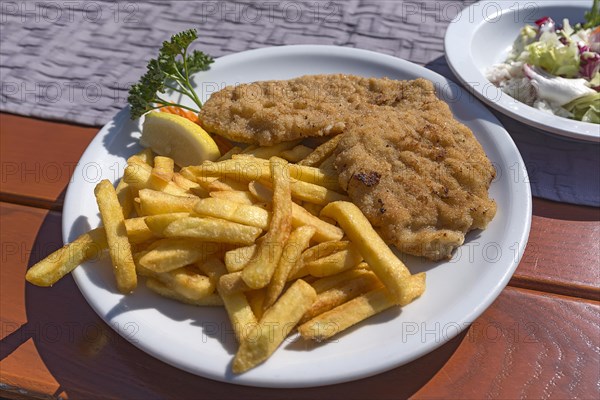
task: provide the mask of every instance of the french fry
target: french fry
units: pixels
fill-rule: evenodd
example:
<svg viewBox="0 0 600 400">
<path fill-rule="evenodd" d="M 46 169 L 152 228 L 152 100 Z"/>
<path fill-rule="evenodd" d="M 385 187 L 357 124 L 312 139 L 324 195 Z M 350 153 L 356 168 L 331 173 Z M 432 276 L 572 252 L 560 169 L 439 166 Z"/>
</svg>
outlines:
<svg viewBox="0 0 600 400">
<path fill-rule="evenodd" d="M 248 188 L 251 194 L 255 197 L 257 201 L 262 202 L 269 204 L 271 203 L 273 192 L 271 188 L 264 185 L 257 181 L 252 181 L 248 183 Z"/>
<path fill-rule="evenodd" d="M 244 157 L 238 157 L 218 162 L 205 161 L 200 166 L 190 166 L 185 169 L 195 176 L 197 181 L 201 184 L 200 179 L 212 177 L 220 178 L 224 177 L 228 177 L 238 182 L 248 182 L 262 178 L 269 179 L 270 175 L 269 162 L 258 158 L 248 156 Z"/>
<path fill-rule="evenodd" d="M 288 281 L 297 279 L 309 275 L 309 272 L 305 265 L 306 264 L 324 257 L 326 257 L 338 251 L 345 250 L 350 243 L 347 241 L 332 240 L 334 241 L 326 241 L 318 244 L 304 251 L 300 260 L 299 259 L 288 274 Z"/>
<path fill-rule="evenodd" d="M 272 215 L 268 230 L 259 246 L 257 256 L 251 259 L 250 261 L 242 271 L 242 278 L 248 286 L 254 289 L 259 289 L 266 286 L 270 281 L 276 267 L 282 254 L 283 248 L 282 244 L 287 240 L 291 230 L 291 215 L 292 203 L 290 185 L 289 179 L 284 175 L 284 169 L 288 161 L 275 157 L 270 158 L 270 172 L 273 178 L 273 182 L 274 192 L 272 202 Z"/>
<path fill-rule="evenodd" d="M 310 275 L 317 277 L 323 277 L 333 275 L 350 269 L 358 265 L 363 259 L 360 253 L 356 247 L 351 244 L 347 249 L 341 250 L 328 256 L 309 262 L 305 262 L 304 266 L 308 271 Z"/>
<path fill-rule="evenodd" d="M 133 193 L 130 186 L 122 178 L 117 185 L 116 190 L 118 200 L 125 218 L 129 217 L 134 207 L 134 198 Z"/>
<path fill-rule="evenodd" d="M 139 190 L 129 185 L 129 186 L 133 200 L 133 209 L 135 213 L 135 215 L 140 216 L 142 215 L 139 200 Z"/>
<path fill-rule="evenodd" d="M 303 316 L 300 322 L 301 324 L 348 301 L 372 290 L 382 287 L 383 285 L 373 273 L 369 271 L 365 271 L 365 273 L 354 278 L 348 280 L 337 286 L 318 294 L 317 298 L 310 308 Z"/>
<path fill-rule="evenodd" d="M 166 186 L 170 181 L 171 183 L 174 173 L 174 161 L 172 158 L 161 156 L 155 156 L 154 161 L 154 166 L 151 171 L 151 178 L 155 181 L 157 185 L 161 185 Z"/>
<path fill-rule="evenodd" d="M 357 268 L 351 269 L 338 274 L 318 279 L 315 281 L 310 283 L 318 294 L 322 293 L 328 290 L 344 284 L 347 281 L 361 276 L 365 274 L 370 272 L 366 263 L 361 263 Z"/>
<path fill-rule="evenodd" d="M 333 154 L 336 148 L 342 137 L 342 135 L 338 135 L 317 147 L 315 150 L 304 159 L 298 162 L 299 165 L 316 166 L 322 163 L 326 159 Z"/>
<path fill-rule="evenodd" d="M 231 159 L 231 158 L 234 154 L 238 154 L 242 152 L 243 149 L 242 148 L 238 146 L 235 146 L 221 156 L 217 161 L 222 161 Z"/>
<path fill-rule="evenodd" d="M 143 218 L 146 225 L 151 232 L 155 235 L 159 237 L 164 237 L 164 231 L 168 225 L 177 220 L 185 217 L 189 217 L 191 213 L 182 212 L 177 213 L 172 213 L 153 215 L 148 216 Z"/>
<path fill-rule="evenodd" d="M 206 187 L 209 192 L 216 191 L 242 191 L 246 189 L 247 185 L 245 181 L 241 182 L 231 178 L 224 176 L 226 177 L 221 177 L 211 181 L 211 182 L 207 183 Z"/>
<path fill-rule="evenodd" d="M 219 289 L 221 294 L 230 294 L 249 291 L 252 289 L 246 284 L 242 278 L 242 273 L 243 272 L 239 271 L 226 274 L 220 277 L 219 285 Z"/>
<path fill-rule="evenodd" d="M 293 178 L 297 179 L 300 181 L 318 185 L 337 192 L 341 192 L 343 191 L 339 184 L 337 171 L 325 170 L 325 169 L 295 164 L 289 164 L 289 175 Z"/>
<path fill-rule="evenodd" d="M 310 339 L 319 342 L 326 340 L 352 326 L 395 305 L 395 299 L 386 288 L 382 287 L 359 296 L 328 311 L 304 323 L 298 327 L 298 331 L 304 339 Z"/>
<path fill-rule="evenodd" d="M 289 177 L 299 181 L 309 183 L 339 192 L 343 191 L 339 185 L 337 172 L 332 172 L 313 167 L 294 164 L 287 164 L 285 173 Z M 268 160 L 254 160 L 254 165 L 258 164 L 262 172 L 268 164 Z M 235 160 L 245 160 L 251 156 L 244 154 L 240 155 L 236 155 L 232 158 Z M 258 180 L 270 181 L 270 177 L 262 173 Z M 252 157 L 250 160 L 242 165 L 247 165 L 252 161 Z"/>
<path fill-rule="evenodd" d="M 189 170 L 189 167 L 182 167 L 178 172 L 181 176 L 190 181 L 195 182 L 203 186 L 202 183 L 197 180 L 197 176 Z"/>
<path fill-rule="evenodd" d="M 316 228 L 316 232 L 313 238 L 314 241 L 321 242 L 340 240 L 344 234 L 342 229 L 324 221 L 313 215 L 305 209 L 292 201 L 292 226 L 295 228 L 305 225 L 311 225 Z M 271 199 L 272 190 L 258 182 L 250 182 L 249 187 L 250 191 L 258 200 L 270 203 Z"/>
<path fill-rule="evenodd" d="M 191 300 L 181 295 L 157 279 L 150 277 L 146 279 L 146 286 L 152 291 L 164 297 L 184 303 L 197 306 L 223 306 L 223 302 L 221 298 L 218 294 L 214 294 L 195 300 Z"/>
<path fill-rule="evenodd" d="M 249 191 L 213 191 L 209 194 L 211 198 L 220 199 L 225 199 L 236 202 L 240 204 L 253 205 L 254 203 L 254 198 Z"/>
<path fill-rule="evenodd" d="M 338 227 L 322 220 L 312 215 L 302 207 L 292 202 L 292 225 L 294 228 L 306 225 L 311 225 L 316 228 L 316 232 L 313 238 L 314 241 L 320 242 L 336 240 L 340 240 L 343 236 L 343 231 Z"/>
<path fill-rule="evenodd" d="M 260 146 L 256 145 L 247 145 L 249 146 L 245 147 L 241 153 L 244 154 L 249 154 L 253 151 L 257 149 Z"/>
<path fill-rule="evenodd" d="M 209 192 L 199 184 L 196 182 L 185 178 L 181 173 L 177 172 L 173 174 L 173 182 L 178 186 L 183 189 L 188 193 L 195 195 L 199 197 L 204 198 L 208 196 Z"/>
<path fill-rule="evenodd" d="M 294 281 L 301 278 L 308 281 L 311 277 L 309 273 L 307 268 L 303 266 L 302 260 L 299 260 L 294 266 L 288 275 L 288 279 L 287 277 L 288 282 Z"/>
<path fill-rule="evenodd" d="M 337 173 L 337 171 L 335 167 L 335 155 L 331 155 L 326 159 L 319 165 L 319 169 L 323 170 L 325 174 L 326 173 L 332 174 Z"/>
<path fill-rule="evenodd" d="M 150 246 L 146 254 L 141 257 L 139 261 L 140 265 L 151 270 L 156 273 L 167 272 L 194 263 L 205 260 L 222 250 L 222 246 L 217 243 L 204 242 L 183 238 L 167 238 L 165 239 L 160 239 Z"/>
<path fill-rule="evenodd" d="M 397 304 L 406 305 L 422 294 L 425 288 L 425 273 L 411 275 L 408 269 L 376 232 L 367 219 L 357 206 L 352 203 L 339 201 L 328 205 L 322 210 L 322 215 L 336 220 L 344 230 L 346 234 L 362 255 L 373 271 L 386 286 Z"/>
<path fill-rule="evenodd" d="M 300 140 L 291 141 L 283 142 L 270 146 L 263 146 L 251 148 L 250 147 L 243 151 L 243 155 L 244 154 L 258 158 L 266 159 L 267 160 L 274 156 L 279 156 L 281 152 L 291 149 L 300 143 Z"/>
<path fill-rule="evenodd" d="M 212 257 L 207 260 L 198 264 L 198 268 L 208 277 L 216 289 L 219 283 L 220 277 L 227 274 L 227 270 L 225 266 L 221 260 L 215 257 Z"/>
<path fill-rule="evenodd" d="M 138 194 L 139 196 L 141 213 L 146 216 L 153 215 L 184 212 L 189 213 L 193 211 L 195 205 L 200 199 L 199 197 L 188 194 L 182 195 L 175 195 L 149 189 L 141 189 Z"/>
<path fill-rule="evenodd" d="M 292 231 L 284 247 L 282 255 L 276 268 L 271 281 L 267 287 L 266 296 L 264 302 L 264 308 L 270 307 L 277 299 L 282 292 L 287 281 L 288 275 L 291 270 L 301 257 L 302 253 L 309 245 L 310 241 L 316 230 L 311 226 L 302 226 Z"/>
<path fill-rule="evenodd" d="M 232 159 L 219 162 L 206 161 L 199 166 L 190 166 L 185 169 L 196 177 L 196 181 L 202 184 L 199 180 L 211 177 L 216 177 L 220 179 L 229 178 L 236 182 L 248 182 L 257 180 L 269 185 L 271 181 L 271 174 L 269 166 L 270 161 L 244 154 L 233 155 Z M 297 198 L 319 204 L 327 204 L 323 201 L 333 201 L 348 198 L 335 190 L 340 190 L 337 175 L 316 168 L 294 164 L 285 164 L 285 173 L 292 182 L 292 193 Z"/>
<path fill-rule="evenodd" d="M 312 287 L 302 280 L 298 280 L 284 293 L 274 305 L 265 311 L 258 325 L 253 326 L 241 342 L 233 362 L 232 369 L 234 373 L 242 373 L 265 361 L 280 345 L 303 315 L 310 307 L 316 298 L 316 293 Z"/>
<path fill-rule="evenodd" d="M 238 343 L 243 343 L 248 333 L 252 331 L 252 328 L 257 326 L 258 322 L 243 292 L 225 293 L 222 289 L 221 281 L 228 275 L 223 275 L 220 280 L 218 291 L 224 303 L 228 315 L 236 336 Z"/>
<path fill-rule="evenodd" d="M 307 202 L 303 202 L 302 206 L 303 208 L 314 216 L 318 218 L 323 207 L 322 205 L 319 205 Z"/>
<path fill-rule="evenodd" d="M 325 205 L 337 201 L 347 201 L 349 200 L 348 196 L 342 194 L 332 190 L 328 189 L 325 187 L 292 178 L 288 178 L 290 182 L 291 190 L 293 198 L 299 200 L 319 205 Z M 257 180 L 266 186 L 270 186 L 270 181 L 266 178 L 261 178 Z"/>
<path fill-rule="evenodd" d="M 154 154 L 151 148 L 144 148 L 139 152 L 132 156 L 127 160 L 127 163 L 138 161 L 146 164 L 150 166 L 151 167 L 153 167 Z"/>
<path fill-rule="evenodd" d="M 83 234 L 72 242 L 64 246 L 29 268 L 26 274 L 26 280 L 34 285 L 47 287 L 51 286 L 82 263 L 98 256 L 100 252 L 108 248 L 104 227 L 100 227 Z"/>
<path fill-rule="evenodd" d="M 349 200 L 348 196 L 322 186 L 299 180 L 291 179 L 291 188 L 293 197 L 296 199 L 319 205 L 325 205 L 335 201 L 347 201 Z"/>
<path fill-rule="evenodd" d="M 144 217 L 133 218 L 124 220 L 126 230 L 128 239 L 131 244 L 139 244 L 150 240 L 157 237 L 149 228 L 146 223 Z"/>
<path fill-rule="evenodd" d="M 224 262 L 228 272 L 237 272 L 242 270 L 253 257 L 255 257 L 258 246 L 255 244 L 248 246 L 240 247 L 226 252 L 224 258 Z"/>
<path fill-rule="evenodd" d="M 187 178 L 188 179 L 193 181 L 197 183 L 202 187 L 208 191 L 210 191 L 209 189 L 209 185 L 213 182 L 217 181 L 220 178 L 216 177 L 202 177 L 194 175 L 189 169 L 191 167 L 185 167 L 180 170 L 181 175 Z M 228 190 L 230 189 L 225 189 Z"/>
<path fill-rule="evenodd" d="M 245 291 L 244 293 L 249 304 L 257 320 L 261 319 L 264 312 L 263 304 L 265 300 L 266 294 L 266 288 L 261 288 L 263 289 L 251 290 Z"/>
<path fill-rule="evenodd" d="M 289 162 L 296 163 L 301 160 L 308 156 L 313 150 L 312 148 L 302 145 L 298 145 L 293 148 L 288 150 L 283 151 L 280 153 L 280 157 L 285 159 Z"/>
<path fill-rule="evenodd" d="M 187 194 L 187 192 L 173 182 L 170 182 L 163 186 L 161 184 L 158 188 L 153 182 L 151 175 L 152 168 L 148 165 L 140 162 L 138 163 L 129 163 L 124 172 L 124 181 L 137 190 L 146 189 L 146 188 L 151 189 L 159 190 L 169 194 L 183 196 Z"/>
<path fill-rule="evenodd" d="M 26 280 L 38 286 L 51 286 L 78 266 L 86 261 L 97 257 L 99 253 L 108 248 L 108 244 L 106 240 L 106 235 L 104 227 L 99 227 L 81 235 L 72 242 L 62 247 L 34 265 L 27 271 Z M 133 244 L 143 243 L 153 238 L 154 236 L 145 225 L 143 218 L 133 218 L 124 220 L 129 242 Z"/>
<path fill-rule="evenodd" d="M 187 266 L 162 273 L 153 273 L 152 277 L 159 280 L 172 290 L 188 300 L 193 301 L 206 297 L 214 293 L 216 287 L 213 281 L 206 276 L 199 274 L 197 269 Z"/>
<path fill-rule="evenodd" d="M 241 204 L 237 202 L 225 199 L 209 198 L 198 200 L 194 207 L 194 212 L 201 216 L 205 216 L 219 218 L 229 221 L 239 223 L 264 229 L 268 228 L 270 215 L 268 211 L 257 206 Z"/>
<path fill-rule="evenodd" d="M 340 251 L 345 250 L 350 246 L 350 242 L 346 240 L 332 240 L 334 241 L 321 242 L 316 245 L 311 247 L 304 251 L 302 255 L 302 259 L 303 263 L 309 263 L 328 256 L 335 253 Z"/>
<path fill-rule="evenodd" d="M 198 240 L 245 245 L 253 244 L 262 232 L 261 228 L 241 224 L 221 219 L 206 217 L 185 217 L 176 220 L 169 224 L 163 233 L 166 237 L 192 238 Z"/>
<path fill-rule="evenodd" d="M 95 194 L 102 221 L 105 229 L 109 250 L 118 289 L 123 293 L 129 293 L 135 289 L 137 285 L 137 277 L 131 251 L 131 247 L 127 235 L 123 213 L 120 207 L 115 189 L 109 180 L 103 180 L 95 187 Z"/>
</svg>

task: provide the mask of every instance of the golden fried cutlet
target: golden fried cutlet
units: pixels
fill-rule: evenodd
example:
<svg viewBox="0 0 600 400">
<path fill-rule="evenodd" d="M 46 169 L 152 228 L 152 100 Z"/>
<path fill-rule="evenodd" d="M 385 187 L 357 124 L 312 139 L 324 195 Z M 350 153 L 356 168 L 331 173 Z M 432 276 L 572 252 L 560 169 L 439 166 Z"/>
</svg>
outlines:
<svg viewBox="0 0 600 400">
<path fill-rule="evenodd" d="M 463 243 L 465 233 L 473 229 L 484 229 L 496 213 L 496 204 L 488 195 L 488 188 L 495 175 L 495 171 L 480 145 L 467 127 L 456 121 L 445 102 L 437 100 L 428 112 L 417 108 L 401 110 L 379 110 L 363 116 L 347 126 L 336 151 L 335 165 L 339 173 L 339 180 L 342 187 L 347 190 L 350 197 L 380 232 L 385 240 L 403 252 L 436 260 L 450 258 L 452 250 Z"/>
<path fill-rule="evenodd" d="M 340 74 L 307 76 L 285 81 L 268 81 L 228 87 L 212 95 L 200 112 L 201 123 L 205 129 L 236 141 L 268 145 L 307 137 L 343 134 L 336 152 L 335 165 L 338 171 L 340 183 L 355 203 L 381 233 L 385 240 L 404 252 L 437 260 L 449 258 L 453 249 L 462 244 L 467 231 L 485 227 L 497 212 L 495 202 L 488 197 L 488 188 L 495 175 L 493 167 L 470 130 L 455 120 L 447 104 L 437 98 L 432 83 L 423 79 L 400 81 L 383 78 L 365 78 Z"/>
<path fill-rule="evenodd" d="M 384 78 L 366 78 L 355 76 L 338 74 L 336 75 L 311 75 L 289 80 L 258 82 L 227 87 L 213 94 L 202 108 L 199 116 L 203 129 L 235 141 L 265 145 L 272 145 L 280 142 L 315 136 L 324 136 L 343 132 L 346 123 L 355 116 L 374 108 L 391 108 L 401 110 L 407 107 L 422 109 L 428 109 L 429 104 L 438 104 L 431 83 L 423 79 L 411 81 L 401 81 Z"/>
</svg>

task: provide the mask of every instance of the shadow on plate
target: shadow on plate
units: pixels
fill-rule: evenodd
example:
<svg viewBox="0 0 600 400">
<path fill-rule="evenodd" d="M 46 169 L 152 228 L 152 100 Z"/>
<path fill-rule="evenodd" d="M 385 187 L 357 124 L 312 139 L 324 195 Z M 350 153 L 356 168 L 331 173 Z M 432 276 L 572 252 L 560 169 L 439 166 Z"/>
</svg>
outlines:
<svg viewBox="0 0 600 400">
<path fill-rule="evenodd" d="M 125 158 L 133 154 L 141 149 L 138 139 L 140 132 L 140 126 L 138 121 L 132 121 L 129 117 L 129 113 L 128 109 L 123 109 L 104 127 L 107 131 L 103 139 L 103 145 L 109 153 L 118 156 Z"/>
</svg>

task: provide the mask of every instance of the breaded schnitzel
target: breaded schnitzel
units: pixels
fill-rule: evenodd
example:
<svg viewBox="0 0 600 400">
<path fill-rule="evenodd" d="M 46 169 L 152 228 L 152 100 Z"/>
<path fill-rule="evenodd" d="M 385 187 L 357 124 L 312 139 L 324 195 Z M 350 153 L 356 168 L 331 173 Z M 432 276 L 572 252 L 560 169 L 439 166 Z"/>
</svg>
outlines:
<svg viewBox="0 0 600 400">
<path fill-rule="evenodd" d="M 437 260 L 449 258 L 454 248 L 463 243 L 466 231 L 485 227 L 497 212 L 495 202 L 488 197 L 488 188 L 496 172 L 469 128 L 455 120 L 447 104 L 437 98 L 432 82 L 422 79 L 407 81 L 340 75 L 305 76 L 287 81 L 271 81 L 228 87 L 212 95 L 201 110 L 200 117 L 204 129 L 236 141 L 268 145 L 308 137 L 342 134 L 335 155 L 335 164 L 341 185 L 386 241 L 404 252 Z"/>
<path fill-rule="evenodd" d="M 438 104 L 431 83 L 423 79 L 411 81 L 401 81 L 384 78 L 368 78 L 338 74 L 305 76 L 289 80 L 273 81 L 266 81 L 227 87 L 213 94 L 202 108 L 199 116 L 203 129 L 235 141 L 264 145 L 272 145 L 280 142 L 315 136 L 324 136 L 341 133 L 349 120 L 357 115 L 375 108 L 391 108 L 400 110 L 406 108 L 427 110 L 430 104 Z"/>
<path fill-rule="evenodd" d="M 380 110 L 371 113 L 348 125 L 336 151 L 335 166 L 339 173 L 339 182 L 354 202 L 380 232 L 385 240 L 403 252 L 436 260 L 450 258 L 453 249 L 463 243 L 465 233 L 473 229 L 484 229 L 496 213 L 496 203 L 488 197 L 488 188 L 495 175 L 495 171 L 480 145 L 467 127 L 454 120 L 451 112 L 444 102 L 437 100 L 436 112 L 424 112 L 418 109 L 396 110 Z"/>
</svg>

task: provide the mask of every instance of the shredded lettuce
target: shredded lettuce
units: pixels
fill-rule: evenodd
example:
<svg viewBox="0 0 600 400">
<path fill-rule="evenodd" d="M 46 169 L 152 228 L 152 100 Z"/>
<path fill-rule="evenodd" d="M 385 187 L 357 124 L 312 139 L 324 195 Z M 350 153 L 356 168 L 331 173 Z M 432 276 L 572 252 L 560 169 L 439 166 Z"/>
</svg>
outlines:
<svg viewBox="0 0 600 400">
<path fill-rule="evenodd" d="M 519 36 L 515 39 L 511 53 L 509 54 L 508 61 L 515 61 L 521 54 L 525 49 L 526 46 L 534 42 L 536 38 L 537 34 L 536 30 L 533 26 L 529 25 L 525 25 L 521 30 Z"/>
<path fill-rule="evenodd" d="M 561 76 L 567 78 L 574 78 L 578 76 L 580 64 L 579 50 L 575 43 L 571 43 L 564 45 L 557 40 L 557 36 L 553 33 L 548 33 L 541 36 L 540 40 L 525 47 L 529 54 L 527 61 L 530 64 L 541 68 L 553 75 Z"/>
<path fill-rule="evenodd" d="M 580 97 L 563 106 L 565 109 L 573 114 L 573 118 L 585 122 L 600 124 L 600 93 L 596 93 Z"/>
<path fill-rule="evenodd" d="M 590 85 L 593 89 L 594 88 L 600 87 L 600 72 L 596 72 L 596 73 L 592 79 L 590 81 Z"/>
</svg>

